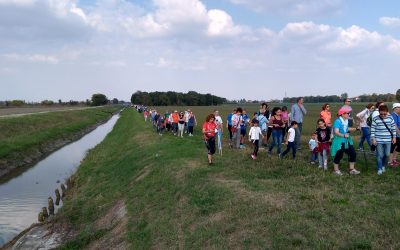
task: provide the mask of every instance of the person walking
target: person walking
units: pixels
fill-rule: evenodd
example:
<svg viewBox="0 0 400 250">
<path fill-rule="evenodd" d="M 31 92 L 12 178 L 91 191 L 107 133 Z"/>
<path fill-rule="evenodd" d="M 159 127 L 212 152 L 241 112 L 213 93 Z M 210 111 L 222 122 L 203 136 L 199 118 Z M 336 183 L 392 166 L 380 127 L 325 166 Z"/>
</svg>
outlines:
<svg viewBox="0 0 400 250">
<path fill-rule="evenodd" d="M 282 139 L 282 144 L 284 144 L 284 141 L 283 141 L 285 137 L 289 127 L 289 116 L 287 106 L 283 106 L 282 109 L 282 111 L 281 116 L 285 126 L 283 130 Z"/>
<path fill-rule="evenodd" d="M 332 115 L 331 117 L 330 106 L 328 103 L 325 103 L 322 107 L 322 111 L 320 113 L 320 119 L 323 119 L 325 124 L 326 124 L 326 126 L 331 128 L 332 126 L 331 121 Z"/>
<path fill-rule="evenodd" d="M 372 144 L 376 146 L 377 174 L 380 175 L 386 171 L 385 167 L 388 162 L 390 156 L 390 152 L 392 144 L 396 144 L 396 126 L 394 120 L 392 116 L 388 115 L 388 107 L 385 105 L 381 105 L 379 108 L 379 115 L 373 118 L 371 128 L 371 136 Z"/>
<path fill-rule="evenodd" d="M 345 98 L 344 101 L 344 106 L 343 104 L 342 108 L 348 110 L 349 112 L 349 116 L 348 121 L 349 127 L 353 127 L 353 111 L 351 105 L 350 107 L 351 103 L 351 100 L 349 98 Z"/>
<path fill-rule="evenodd" d="M 291 109 L 291 113 L 290 120 L 292 121 L 296 121 L 298 125 L 297 126 L 296 134 L 296 138 L 295 140 L 297 145 L 297 149 L 300 150 L 301 148 L 301 136 L 303 124 L 303 116 L 307 114 L 307 110 L 305 108 L 303 104 L 304 103 L 304 99 L 301 97 L 299 97 L 296 104 L 292 105 Z"/>
<path fill-rule="evenodd" d="M 291 124 L 291 126 L 288 131 L 287 138 L 285 142 L 285 143 L 287 146 L 286 150 L 280 155 L 280 158 L 283 159 L 287 153 L 288 154 L 292 149 L 292 159 L 295 160 L 296 158 L 296 150 L 295 135 L 297 127 L 297 125 L 298 125 L 296 121 L 292 121 Z"/>
<path fill-rule="evenodd" d="M 281 148 L 283 129 L 285 125 L 281 116 L 281 112 L 282 112 L 280 107 L 275 107 L 272 111 L 272 115 L 269 121 L 269 126 L 272 127 L 272 132 L 273 142 L 269 148 L 269 149 L 268 153 L 271 154 L 273 149 L 276 144 L 277 146 L 277 152 L 279 157 L 281 153 Z"/>
<path fill-rule="evenodd" d="M 363 150 L 364 147 L 363 146 L 365 141 L 367 141 L 368 146 L 371 147 L 370 130 L 370 126 L 368 126 L 367 121 L 367 120 L 371 115 L 374 108 L 374 104 L 371 103 L 367 105 L 365 109 L 357 114 L 356 117 L 359 119 L 361 132 L 362 133 L 360 141 L 358 147 L 359 150 Z"/>
<path fill-rule="evenodd" d="M 175 135 L 177 134 L 178 130 L 179 115 L 177 110 L 176 109 L 172 115 L 171 114 L 172 118 L 172 131 L 174 134 Z"/>
<path fill-rule="evenodd" d="M 400 103 L 394 103 L 393 106 L 393 111 L 391 114 L 391 115 L 394 120 L 396 127 L 396 132 L 397 130 L 396 137 L 396 143 L 391 145 L 393 146 L 391 148 L 391 153 L 390 157 L 389 166 L 396 167 L 400 165 L 400 162 L 397 161 L 397 157 L 399 152 L 400 152 Z"/>
<path fill-rule="evenodd" d="M 184 112 L 180 112 L 179 114 L 178 123 L 178 137 L 181 137 L 182 139 L 183 135 L 185 126 L 185 116 Z"/>
<path fill-rule="evenodd" d="M 248 117 L 247 113 L 245 109 L 243 109 L 243 112 L 241 118 L 240 130 L 241 134 L 240 143 L 240 148 L 244 148 L 244 143 L 243 145 L 246 136 L 247 128 L 248 123 L 249 125 L 250 120 L 249 115 Z"/>
<path fill-rule="evenodd" d="M 331 128 L 329 128 L 324 120 L 325 119 L 319 119 L 317 123 L 318 128 L 317 128 L 316 132 L 318 145 L 317 146 L 318 159 L 319 163 L 319 168 L 322 169 L 327 170 L 328 158 L 330 148 L 331 136 Z"/>
<path fill-rule="evenodd" d="M 207 148 L 208 152 L 208 161 L 209 165 L 212 165 L 212 157 L 215 153 L 215 131 L 216 127 L 215 118 L 213 114 L 209 114 L 207 117 L 202 129 L 203 135 L 203 139 Z"/>
<path fill-rule="evenodd" d="M 350 133 L 357 129 L 349 127 L 348 122 L 349 110 L 342 108 L 338 112 L 338 117 L 335 121 L 333 126 L 334 132 L 334 136 L 331 149 L 331 154 L 334 159 L 334 174 L 339 175 L 339 176 L 343 175 L 339 168 L 340 162 L 345 152 L 349 156 L 349 174 L 356 175 L 361 172 L 355 169 L 356 153 L 354 148 L 354 144 Z"/>
<path fill-rule="evenodd" d="M 189 136 L 193 136 L 194 128 L 196 125 L 197 127 L 197 121 L 195 116 L 192 111 L 189 111 L 188 119 L 187 123 Z"/>
<path fill-rule="evenodd" d="M 251 155 L 251 156 L 253 160 L 256 160 L 258 154 L 259 146 L 259 142 L 260 136 L 263 137 L 260 127 L 258 126 L 259 122 L 257 119 L 253 119 L 252 122 L 253 126 L 250 128 L 249 135 L 249 141 L 252 142 L 254 149 L 252 154 Z"/>
<path fill-rule="evenodd" d="M 144 117 L 146 123 L 148 118 L 149 113 L 146 109 L 143 114 L 144 114 Z"/>
<path fill-rule="evenodd" d="M 232 135 L 233 137 L 232 130 L 232 116 L 236 113 L 236 109 L 233 109 L 231 113 L 229 115 L 228 113 L 227 120 L 227 125 L 226 125 L 229 132 L 230 145 L 232 148 Z"/>
<path fill-rule="evenodd" d="M 241 119 L 241 115 L 243 111 L 242 108 L 238 107 L 236 110 L 236 112 L 232 117 L 232 125 L 231 129 L 232 135 L 232 139 L 233 147 L 237 149 L 241 148 L 240 147 L 240 136 L 241 132 L 240 129 Z"/>
<path fill-rule="evenodd" d="M 218 110 L 215 110 L 214 113 L 215 118 L 216 128 L 218 143 L 218 150 L 220 155 L 222 155 L 222 144 L 223 126 L 223 121 L 220 115 Z"/>
</svg>

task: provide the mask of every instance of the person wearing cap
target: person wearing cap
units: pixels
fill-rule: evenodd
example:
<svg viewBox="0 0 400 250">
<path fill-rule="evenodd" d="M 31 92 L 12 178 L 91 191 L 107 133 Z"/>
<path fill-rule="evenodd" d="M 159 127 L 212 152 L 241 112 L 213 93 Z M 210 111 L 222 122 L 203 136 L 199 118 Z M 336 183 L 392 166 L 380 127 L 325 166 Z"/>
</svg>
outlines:
<svg viewBox="0 0 400 250">
<path fill-rule="evenodd" d="M 380 175 L 386 171 L 385 167 L 388 162 L 390 156 L 390 152 L 392 144 L 396 144 L 396 126 L 394 120 L 392 116 L 388 115 L 388 108 L 385 104 L 379 107 L 379 116 L 372 119 L 371 132 L 371 136 L 372 144 L 376 146 L 377 174 Z"/>
<path fill-rule="evenodd" d="M 339 175 L 343 175 L 339 168 L 339 164 L 345 152 L 349 158 L 349 174 L 356 175 L 360 173 L 360 171 L 356 170 L 354 165 L 356 161 L 356 153 L 354 147 L 354 143 L 350 134 L 350 132 L 357 130 L 349 126 L 349 119 L 348 121 L 350 110 L 343 108 L 341 108 L 338 113 L 338 117 L 335 121 L 333 126 L 334 132 L 334 137 L 332 143 L 331 150 L 331 154 L 334 159 L 334 174 Z"/>
<path fill-rule="evenodd" d="M 341 107 L 349 111 L 349 116 L 348 121 L 349 127 L 353 127 L 353 120 L 352 107 L 350 106 L 351 102 L 352 101 L 348 98 L 344 99 L 344 105 Z"/>
<path fill-rule="evenodd" d="M 391 145 L 391 153 L 390 157 L 389 166 L 395 167 L 400 165 L 400 162 L 398 161 L 397 160 L 398 153 L 400 152 L 400 103 L 394 103 L 392 108 L 393 110 L 393 112 L 391 114 L 396 126 L 396 143 Z"/>
</svg>

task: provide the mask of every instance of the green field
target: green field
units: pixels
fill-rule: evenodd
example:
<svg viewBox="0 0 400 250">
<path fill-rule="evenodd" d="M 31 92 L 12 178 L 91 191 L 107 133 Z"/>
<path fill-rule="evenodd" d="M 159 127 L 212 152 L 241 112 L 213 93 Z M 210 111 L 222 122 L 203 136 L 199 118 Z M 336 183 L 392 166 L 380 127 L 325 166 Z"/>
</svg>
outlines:
<svg viewBox="0 0 400 250">
<path fill-rule="evenodd" d="M 73 135 L 84 130 L 90 126 L 109 118 L 111 113 L 116 111 L 121 107 L 113 106 L 73 111 L 55 112 L 17 117 L 4 118 L 0 119 L 0 160 L 17 161 L 22 161 L 27 154 L 39 150 L 43 146 L 50 142 L 57 140 L 68 139 Z"/>
<path fill-rule="evenodd" d="M 297 160 L 279 160 L 276 155 L 269 155 L 262 150 L 256 162 L 249 157 L 251 149 L 235 150 L 225 147 L 223 156 L 215 156 L 215 164 L 208 167 L 205 148 L 198 129 L 194 137 L 177 138 L 169 134 L 160 137 L 143 119 L 141 114 L 130 109 L 123 112 L 114 129 L 103 142 L 90 151 L 74 178 L 74 184 L 59 214 L 59 220 L 66 222 L 80 232 L 77 238 L 63 245 L 63 249 L 81 249 L 101 241 L 112 241 L 115 236 L 115 227 L 101 227 L 98 222 L 117 204 L 125 204 L 127 211 L 127 223 L 123 231 L 118 234 L 131 249 L 347 249 L 399 249 L 400 226 L 400 210 L 399 169 L 389 169 L 383 176 L 377 176 L 371 157 L 369 167 L 364 166 L 361 154 L 357 166 L 362 172 L 357 176 L 334 176 L 331 171 L 321 171 L 308 163 L 309 151 L 301 150 Z M 308 134 L 313 130 L 315 118 L 319 112 L 319 106 L 306 105 L 310 112 L 304 134 Z M 197 114 L 200 126 L 206 114 L 212 112 L 211 106 L 190 108 Z M 217 107 L 225 114 L 232 106 Z M 162 113 L 164 108 L 158 108 Z"/>
</svg>

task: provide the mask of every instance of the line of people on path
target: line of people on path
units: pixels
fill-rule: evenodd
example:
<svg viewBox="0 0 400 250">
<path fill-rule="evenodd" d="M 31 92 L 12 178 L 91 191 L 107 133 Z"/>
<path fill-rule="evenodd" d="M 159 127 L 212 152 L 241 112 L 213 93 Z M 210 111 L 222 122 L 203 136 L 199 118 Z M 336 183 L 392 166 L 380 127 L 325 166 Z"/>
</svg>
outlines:
<svg viewBox="0 0 400 250">
<path fill-rule="evenodd" d="M 185 133 L 189 136 L 193 136 L 195 126 L 197 126 L 197 122 L 196 117 L 190 109 L 183 111 L 179 112 L 176 110 L 170 114 L 167 110 L 164 114 L 158 112 L 154 109 L 149 109 L 146 107 L 143 112 L 145 123 L 148 119 L 154 128 L 156 128 L 157 133 L 161 136 L 166 132 L 164 131 L 170 132 L 174 135 L 179 137 L 183 137 Z"/>
<path fill-rule="evenodd" d="M 398 166 L 397 156 L 400 149 L 400 103 L 395 103 L 392 108 L 393 112 L 389 114 L 388 107 L 382 102 L 367 105 L 366 109 L 356 115 L 354 119 L 350 99 L 346 99 L 343 106 L 338 111 L 337 116 L 333 123 L 329 104 L 324 104 L 316 125 L 316 130 L 312 134 L 308 144 L 311 152 L 310 159 L 311 163 L 318 162 L 318 168 L 328 170 L 329 155 L 333 160 L 333 167 L 335 175 L 344 175 L 338 166 L 346 153 L 349 160 L 349 174 L 356 175 L 361 172 L 355 168 L 357 155 L 354 145 L 352 133 L 361 130 L 362 135 L 358 146 L 359 150 L 363 150 L 364 141 L 368 142 L 372 149 L 376 148 L 377 173 L 380 175 L 385 172 L 385 165 Z M 259 111 L 254 113 L 251 120 L 245 110 L 239 107 L 235 109 L 228 115 L 226 127 L 229 131 L 230 147 L 237 149 L 244 148 L 244 141 L 247 134 L 247 126 L 251 126 L 247 137 L 253 146 L 252 159 L 257 159 L 259 148 L 264 145 L 268 150 L 268 154 L 272 154 L 273 148 L 277 148 L 278 157 L 282 159 L 292 151 L 292 158 L 296 160 L 296 153 L 301 147 L 301 137 L 304 115 L 308 114 L 303 104 L 303 98 L 299 98 L 291 108 L 291 113 L 288 112 L 286 107 L 274 107 L 270 115 L 267 103 L 262 104 Z M 218 114 L 218 123 L 216 123 L 216 115 L 210 114 L 203 126 L 203 134 L 208 150 L 209 163 L 212 164 L 212 156 L 215 152 L 215 136 L 218 135 L 217 127 L 222 130 L 222 118 Z M 267 148 L 267 143 L 270 136 L 272 136 L 272 142 Z M 286 150 L 282 152 L 281 144 L 286 144 Z M 359 125 L 354 127 L 357 120 Z"/>
</svg>

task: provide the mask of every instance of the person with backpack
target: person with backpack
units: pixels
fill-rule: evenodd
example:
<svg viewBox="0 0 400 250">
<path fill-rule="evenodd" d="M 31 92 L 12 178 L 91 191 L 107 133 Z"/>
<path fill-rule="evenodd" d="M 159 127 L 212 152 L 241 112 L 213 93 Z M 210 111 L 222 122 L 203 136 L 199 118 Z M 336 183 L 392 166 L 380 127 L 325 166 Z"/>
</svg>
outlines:
<svg viewBox="0 0 400 250">
<path fill-rule="evenodd" d="M 240 142 L 240 148 L 244 148 L 244 143 L 243 145 L 246 135 L 247 129 L 247 125 L 250 123 L 250 119 L 245 109 L 243 109 L 243 112 L 241 118 L 240 131 L 241 135 Z"/>
<path fill-rule="evenodd" d="M 342 108 L 338 112 L 338 117 L 335 121 L 333 126 L 334 132 L 334 137 L 332 142 L 331 151 L 331 155 L 334 159 L 334 174 L 339 175 L 339 176 L 343 175 L 339 168 L 340 161 L 341 161 L 345 153 L 349 156 L 349 174 L 356 175 L 361 172 L 355 169 L 356 153 L 354 147 L 354 143 L 350 134 L 352 132 L 356 130 L 356 128 L 349 127 L 348 119 L 350 111 L 346 109 Z"/>
<path fill-rule="evenodd" d="M 371 103 L 366 106 L 366 107 L 363 111 L 359 112 L 356 116 L 359 120 L 360 123 L 359 124 L 361 131 L 362 135 L 359 143 L 358 148 L 360 151 L 363 150 L 363 146 L 366 139 L 367 142 L 369 147 L 371 147 L 370 132 L 370 127 L 367 122 L 367 120 L 371 115 L 374 108 L 374 104 Z"/>
<path fill-rule="evenodd" d="M 209 114 L 207 117 L 202 129 L 203 135 L 203 139 L 206 145 L 208 152 L 208 161 L 209 165 L 212 165 L 212 157 L 215 153 L 215 131 L 217 126 L 215 122 L 215 117 L 213 114 Z"/>
<path fill-rule="evenodd" d="M 394 120 L 392 116 L 388 115 L 388 107 L 385 105 L 381 105 L 379 108 L 379 115 L 373 118 L 371 128 L 371 136 L 372 144 L 376 146 L 377 172 L 378 176 L 382 174 L 386 171 L 385 167 L 388 162 L 390 156 L 390 152 L 392 144 L 396 144 L 396 126 Z"/>
<path fill-rule="evenodd" d="M 393 111 L 391 114 L 391 115 L 394 120 L 396 127 L 396 132 L 397 130 L 396 137 L 396 143 L 391 145 L 393 146 L 391 148 L 391 153 L 390 157 L 389 166 L 396 167 L 400 165 L 400 162 L 397 161 L 397 156 L 400 151 L 400 103 L 394 103 L 393 106 Z"/>
</svg>

